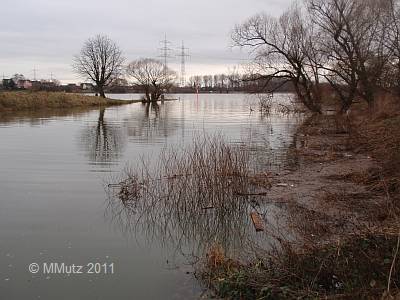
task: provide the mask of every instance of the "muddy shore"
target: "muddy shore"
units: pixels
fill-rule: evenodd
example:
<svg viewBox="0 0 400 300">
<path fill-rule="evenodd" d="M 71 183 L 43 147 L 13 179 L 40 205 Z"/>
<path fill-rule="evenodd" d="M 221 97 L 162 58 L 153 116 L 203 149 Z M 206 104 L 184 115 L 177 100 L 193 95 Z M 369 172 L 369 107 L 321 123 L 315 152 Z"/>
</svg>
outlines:
<svg viewBox="0 0 400 300">
<path fill-rule="evenodd" d="M 211 264 L 206 260 L 198 276 L 220 297 L 234 299 L 251 299 L 326 298 L 353 299 L 366 298 L 370 299 L 383 298 L 388 299 L 398 291 L 400 264 L 396 255 L 399 243 L 399 226 L 396 185 L 385 184 L 395 179 L 398 169 L 389 178 L 384 157 L 377 151 L 380 135 L 376 135 L 373 130 L 379 124 L 379 117 L 374 119 L 370 127 L 346 118 L 334 116 L 321 116 L 307 120 L 297 132 L 293 147 L 288 155 L 295 163 L 291 169 L 277 173 L 265 173 L 270 188 L 265 200 L 268 204 L 280 208 L 276 216 L 264 215 L 265 228 L 271 236 L 277 240 L 278 247 L 260 255 L 258 259 L 249 264 L 218 253 L 218 261 Z M 280 232 L 275 232 L 272 219 L 283 219 L 287 228 Z M 399 125 L 397 115 L 391 116 L 385 115 L 385 120 L 390 119 L 389 124 Z M 392 134 L 393 128 L 382 127 L 382 132 Z M 206 257 L 216 257 L 215 250 L 211 250 Z M 387 150 L 396 153 L 396 145 Z M 389 136 L 386 140 L 392 142 L 394 138 Z M 386 154 L 387 160 L 392 156 Z"/>
<path fill-rule="evenodd" d="M 305 224 L 303 218 L 314 223 L 314 228 L 300 232 L 304 238 L 313 240 L 317 243 L 338 238 L 346 232 L 350 234 L 361 225 L 384 226 L 381 222 L 388 217 L 381 208 L 387 206 L 387 196 L 371 189 L 368 183 L 368 175 L 370 171 L 379 168 L 379 162 L 369 153 L 355 151 L 356 145 L 350 132 L 337 127 L 335 119 L 326 117 L 323 122 L 319 121 L 302 126 L 296 136 L 295 147 L 290 154 L 296 162 L 295 169 L 271 176 L 271 188 L 268 193 L 268 200 L 288 210 L 291 216 L 296 218 L 298 222 L 293 219 L 288 224 L 295 227 L 297 223 Z M 371 213 L 375 218 L 375 225 L 371 223 Z"/>
</svg>

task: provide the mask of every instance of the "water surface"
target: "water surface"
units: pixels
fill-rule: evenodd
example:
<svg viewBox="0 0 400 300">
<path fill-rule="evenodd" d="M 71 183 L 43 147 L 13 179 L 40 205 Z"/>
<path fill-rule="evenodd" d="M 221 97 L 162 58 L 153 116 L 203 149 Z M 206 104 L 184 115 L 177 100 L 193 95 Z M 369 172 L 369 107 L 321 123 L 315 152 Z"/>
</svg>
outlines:
<svg viewBox="0 0 400 300">
<path fill-rule="evenodd" d="M 166 102 L 157 106 L 149 106 L 139 103 L 104 109 L 81 109 L 9 114 L 0 114 L 0 299 L 198 299 L 204 290 L 193 276 L 191 264 L 193 260 L 193 249 L 199 247 L 204 228 L 188 220 L 190 232 L 184 232 L 186 241 L 178 244 L 174 239 L 163 234 L 162 223 L 148 221 L 146 226 L 133 229 L 126 218 L 121 218 L 121 213 L 111 207 L 104 189 L 104 183 L 119 175 L 127 165 L 133 166 L 143 157 L 156 157 L 163 147 L 170 145 L 181 146 L 190 143 L 193 135 L 199 133 L 222 133 L 230 143 L 244 143 L 251 152 L 256 166 L 260 171 L 285 169 L 285 157 L 300 119 L 279 115 L 265 116 L 257 111 L 255 99 L 246 95 L 182 95 L 177 95 L 178 101 Z M 33 263 L 62 262 L 69 264 L 84 265 L 90 262 L 115 263 L 114 275 L 32 275 L 28 270 L 28 264 Z M 242 214 L 227 216 L 232 222 L 217 232 L 208 233 L 215 238 L 241 252 L 243 235 L 265 241 L 268 237 L 250 232 L 247 211 Z M 121 99 L 136 99 L 137 95 L 122 95 Z M 288 95 L 277 95 L 276 100 L 285 101 Z"/>
</svg>

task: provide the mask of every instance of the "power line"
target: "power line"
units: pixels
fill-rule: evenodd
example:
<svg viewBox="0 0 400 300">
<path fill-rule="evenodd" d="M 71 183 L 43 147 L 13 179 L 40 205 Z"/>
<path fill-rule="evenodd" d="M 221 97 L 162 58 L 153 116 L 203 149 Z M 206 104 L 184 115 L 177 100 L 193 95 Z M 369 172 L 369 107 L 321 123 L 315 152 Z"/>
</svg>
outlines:
<svg viewBox="0 0 400 300">
<path fill-rule="evenodd" d="M 159 57 L 163 58 L 164 64 L 164 75 L 168 74 L 167 73 L 168 65 L 168 59 L 173 57 L 170 54 L 172 51 L 171 47 L 170 49 L 171 42 L 167 40 L 167 37 L 165 33 L 165 39 L 159 42 L 162 44 L 162 47 L 158 49 L 161 51 L 161 55 Z"/>
<path fill-rule="evenodd" d="M 35 66 L 33 70 L 32 69 L 34 76 L 34 81 L 38 80 L 36 78 L 36 77 L 38 69 L 37 70 Z"/>
<path fill-rule="evenodd" d="M 181 87 L 184 87 L 186 83 L 186 58 L 190 56 L 190 55 L 185 52 L 189 50 L 189 49 L 184 47 L 184 41 L 182 41 L 182 45 L 180 49 L 182 51 L 177 56 L 181 58 L 181 70 L 180 83 Z"/>
</svg>

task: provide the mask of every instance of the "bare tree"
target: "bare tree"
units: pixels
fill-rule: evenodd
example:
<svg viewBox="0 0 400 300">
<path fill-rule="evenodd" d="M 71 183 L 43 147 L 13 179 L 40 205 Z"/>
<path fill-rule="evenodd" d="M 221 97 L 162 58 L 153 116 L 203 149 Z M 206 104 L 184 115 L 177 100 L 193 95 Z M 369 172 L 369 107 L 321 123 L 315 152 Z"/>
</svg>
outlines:
<svg viewBox="0 0 400 300">
<path fill-rule="evenodd" d="M 383 21 L 383 26 L 387 26 L 388 30 L 387 32 L 388 34 L 387 39 L 385 39 L 385 46 L 391 54 L 389 61 L 388 68 L 386 69 L 386 73 L 383 80 L 387 85 L 386 87 L 390 88 L 395 90 L 397 95 L 400 96 L 400 4 L 398 0 L 388 0 L 389 4 L 387 12 L 387 19 Z"/>
<path fill-rule="evenodd" d="M 198 75 L 195 75 L 194 78 L 194 82 L 196 87 L 201 88 L 202 86 L 202 76 Z"/>
<path fill-rule="evenodd" d="M 225 74 L 219 74 L 219 79 L 221 87 L 221 91 L 226 88 L 227 88 L 228 80 L 228 76 Z"/>
<path fill-rule="evenodd" d="M 345 29 L 345 23 L 353 13 L 350 1 L 334 0 L 330 1 L 308 0 L 308 6 L 312 21 L 317 25 L 320 33 L 320 39 L 318 39 L 318 44 L 319 50 L 326 59 L 326 64 L 319 64 L 324 71 L 324 76 L 335 91 L 341 102 L 341 113 L 346 112 L 352 104 L 356 95 L 358 84 L 357 70 L 358 66 L 355 47 L 350 42 L 350 36 L 352 33 Z"/>
<path fill-rule="evenodd" d="M 202 81 L 205 89 L 206 87 L 206 90 L 209 86 L 209 79 L 208 75 L 203 75 L 202 78 L 203 76 Z"/>
<path fill-rule="evenodd" d="M 213 83 L 214 83 L 213 87 L 215 88 L 219 87 L 219 75 L 215 74 L 213 76 Z"/>
<path fill-rule="evenodd" d="M 315 62 L 316 59 L 309 58 L 316 53 L 311 48 L 313 45 L 312 31 L 309 24 L 305 21 L 300 8 L 296 4 L 292 8 L 287 11 L 278 19 L 264 14 L 260 14 L 253 17 L 244 23 L 235 27 L 232 36 L 235 45 L 243 47 L 249 47 L 254 55 L 254 61 L 253 68 L 255 77 L 266 79 L 266 86 L 270 80 L 276 78 L 283 79 L 282 84 L 289 82 L 293 84 L 298 97 L 305 106 L 310 110 L 314 112 L 321 113 L 320 100 L 319 66 Z"/>
<path fill-rule="evenodd" d="M 81 50 L 80 54 L 74 57 L 73 68 L 76 73 L 95 83 L 97 90 L 101 97 L 105 98 L 104 88 L 107 86 L 121 74 L 122 68 L 124 61 L 120 48 L 108 37 L 104 35 L 98 35 L 93 38 L 88 39 Z"/>
<path fill-rule="evenodd" d="M 23 74 L 19 74 L 17 73 L 13 75 L 12 80 L 15 81 L 13 82 L 17 84 L 19 81 L 25 80 L 25 76 Z"/>
<path fill-rule="evenodd" d="M 387 27 L 382 22 L 387 12 L 388 6 L 388 0 L 307 0 L 312 21 L 319 27 L 321 33 L 320 44 L 328 62 L 323 68 L 326 72 L 325 76 L 337 93 L 342 101 L 342 111 L 346 111 L 351 105 L 356 94 L 360 95 L 364 99 L 371 105 L 374 101 L 376 90 L 389 59 L 389 52 L 385 50 L 384 43 L 387 36 Z"/>
<path fill-rule="evenodd" d="M 194 88 L 195 87 L 195 83 L 194 76 L 190 76 L 188 80 L 190 87 Z"/>
<path fill-rule="evenodd" d="M 130 63 L 127 68 L 127 74 L 133 78 L 135 84 L 137 84 L 143 87 L 145 94 L 145 98 L 147 102 L 154 102 L 158 101 L 161 96 L 172 87 L 177 77 L 176 73 L 172 70 L 165 66 L 161 61 L 155 59 L 147 58 L 139 59 Z"/>
<path fill-rule="evenodd" d="M 229 88 L 230 88 L 234 90 L 239 88 L 240 87 L 240 83 L 241 77 L 239 73 L 239 69 L 236 67 L 232 68 L 234 69 L 229 70 L 229 72 L 227 76 L 228 78 L 229 84 L 228 82 Z"/>
</svg>

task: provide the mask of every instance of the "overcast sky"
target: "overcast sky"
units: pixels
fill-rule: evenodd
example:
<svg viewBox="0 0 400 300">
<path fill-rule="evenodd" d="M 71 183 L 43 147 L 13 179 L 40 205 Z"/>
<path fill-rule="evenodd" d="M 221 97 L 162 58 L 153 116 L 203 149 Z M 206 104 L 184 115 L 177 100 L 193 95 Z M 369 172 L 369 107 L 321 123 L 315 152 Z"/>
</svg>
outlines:
<svg viewBox="0 0 400 300">
<path fill-rule="evenodd" d="M 1 0 L 0 17 L 0 75 L 10 76 L 15 73 L 22 73 L 28 78 L 33 78 L 33 68 L 38 69 L 37 74 L 38 79 L 49 79 L 51 73 L 62 82 L 78 82 L 83 81 L 72 72 L 71 65 L 73 56 L 79 52 L 82 45 L 87 38 L 99 33 L 106 34 L 119 45 L 128 61 L 141 57 L 156 57 L 160 54 L 158 50 L 161 46 L 160 42 L 165 34 L 172 43 L 170 48 L 179 49 L 183 39 L 190 55 L 186 66 L 188 75 L 226 72 L 247 57 L 246 53 L 230 47 L 230 32 L 234 25 L 259 12 L 266 12 L 272 15 L 279 15 L 293 0 L 145 0 L 141 1 L 135 0 Z M 179 72 L 179 58 L 174 58 L 169 61 L 172 68 Z"/>
</svg>

